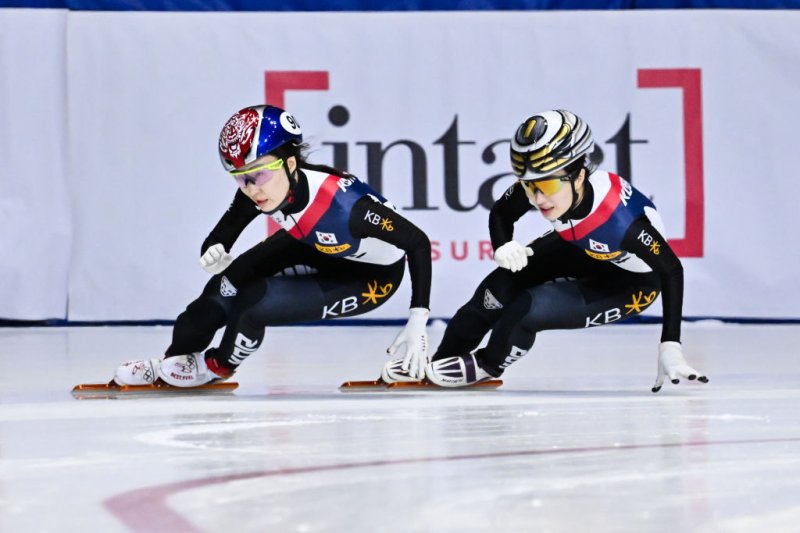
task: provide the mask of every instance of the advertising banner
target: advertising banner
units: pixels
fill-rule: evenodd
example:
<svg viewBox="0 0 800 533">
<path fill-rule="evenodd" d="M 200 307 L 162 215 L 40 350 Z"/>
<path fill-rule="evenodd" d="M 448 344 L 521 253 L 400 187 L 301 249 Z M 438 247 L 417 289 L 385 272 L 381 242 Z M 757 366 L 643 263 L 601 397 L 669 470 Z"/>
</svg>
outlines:
<svg viewBox="0 0 800 533">
<path fill-rule="evenodd" d="M 288 108 L 297 118 L 312 149 L 309 161 L 346 168 L 392 201 L 399 212 L 425 230 L 433 243 L 432 317 L 449 317 L 468 299 L 481 279 L 494 268 L 487 224 L 489 207 L 512 183 L 508 141 L 521 121 L 538 111 L 564 107 L 583 117 L 593 130 L 602 169 L 619 173 L 655 202 L 665 222 L 668 239 L 683 261 L 686 279 L 685 316 L 800 318 L 796 278 L 800 253 L 785 239 L 797 225 L 793 213 L 800 184 L 789 176 L 794 166 L 792 141 L 800 110 L 794 103 L 799 88 L 800 12 L 644 12 L 272 13 L 70 13 L 67 40 L 69 175 L 73 229 L 68 318 L 72 320 L 172 320 L 202 289 L 209 276 L 198 265 L 200 245 L 233 198 L 237 185 L 223 170 L 217 155 L 217 135 L 228 117 L 243 106 L 268 103 Z M 411 291 L 407 277 L 397 297 L 365 318 L 405 318 Z M 534 210 L 516 223 L 515 238 L 526 243 L 550 228 Z M 233 253 L 240 253 L 268 235 L 266 219 L 261 216 L 239 239 Z M 648 312 L 660 315 L 660 304 Z"/>
</svg>

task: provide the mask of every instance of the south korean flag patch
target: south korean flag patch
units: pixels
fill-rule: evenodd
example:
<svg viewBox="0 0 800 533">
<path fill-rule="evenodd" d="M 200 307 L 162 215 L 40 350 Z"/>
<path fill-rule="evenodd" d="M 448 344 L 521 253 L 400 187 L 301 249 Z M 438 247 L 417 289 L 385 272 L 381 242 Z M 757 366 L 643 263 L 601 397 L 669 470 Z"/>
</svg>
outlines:
<svg viewBox="0 0 800 533">
<path fill-rule="evenodd" d="M 606 253 L 610 252 L 609 246 L 604 243 L 598 242 L 592 239 L 589 239 L 590 250 L 597 252 Z"/>
<path fill-rule="evenodd" d="M 321 232 L 317 231 L 316 233 L 317 239 L 320 244 L 329 245 L 334 245 L 339 244 L 334 233 L 329 233 Z"/>
</svg>

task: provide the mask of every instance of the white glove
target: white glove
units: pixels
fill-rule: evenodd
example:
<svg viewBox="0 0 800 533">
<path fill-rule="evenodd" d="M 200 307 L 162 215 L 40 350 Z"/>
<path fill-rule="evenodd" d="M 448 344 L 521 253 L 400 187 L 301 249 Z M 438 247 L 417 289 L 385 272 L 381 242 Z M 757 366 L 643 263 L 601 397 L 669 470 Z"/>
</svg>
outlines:
<svg viewBox="0 0 800 533">
<path fill-rule="evenodd" d="M 200 264 L 204 270 L 215 275 L 221 273 L 230 265 L 233 260 L 233 256 L 227 253 L 223 245 L 219 243 L 208 248 L 204 254 L 200 257 Z"/>
<path fill-rule="evenodd" d="M 666 377 L 668 377 L 673 384 L 679 384 L 679 377 L 684 377 L 690 380 L 697 380 L 703 383 L 708 383 L 708 378 L 689 366 L 682 353 L 682 345 L 678 342 L 668 341 L 666 342 L 661 342 L 659 346 L 658 369 L 657 378 L 652 390 L 653 394 L 659 391 Z"/>
<path fill-rule="evenodd" d="M 508 269 L 514 272 L 522 270 L 528 264 L 528 257 L 532 256 L 534 252 L 531 248 L 523 245 L 516 241 L 512 240 L 497 248 L 494 254 L 494 260 L 500 267 Z"/>
<path fill-rule="evenodd" d="M 424 308 L 410 308 L 410 316 L 406 325 L 397 336 L 387 351 L 392 356 L 401 345 L 405 343 L 405 354 L 402 365 L 402 369 L 409 372 L 411 377 L 422 380 L 425 376 L 425 367 L 428 363 L 428 344 L 426 326 L 429 315 L 429 310 Z"/>
</svg>

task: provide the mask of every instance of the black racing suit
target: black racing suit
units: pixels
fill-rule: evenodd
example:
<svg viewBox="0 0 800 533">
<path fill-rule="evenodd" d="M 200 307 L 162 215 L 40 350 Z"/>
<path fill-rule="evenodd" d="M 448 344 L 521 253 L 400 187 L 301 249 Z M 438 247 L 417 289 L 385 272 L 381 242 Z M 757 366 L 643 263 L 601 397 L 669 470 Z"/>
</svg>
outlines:
<svg viewBox="0 0 800 533">
<path fill-rule="evenodd" d="M 209 367 L 221 374 L 228 374 L 261 344 L 266 326 L 292 324 L 360 315 L 378 307 L 396 292 L 403 277 L 407 257 L 412 284 L 411 307 L 429 307 L 431 280 L 431 248 L 426 234 L 391 208 L 379 194 L 352 176 L 323 167 L 307 165 L 298 174 L 298 184 L 292 191 L 290 204 L 272 217 L 284 227 L 240 255 L 221 273 L 212 277 L 199 297 L 177 318 L 167 356 L 199 352 L 207 348 L 218 328 L 227 326 L 220 345 L 205 354 Z M 201 254 L 218 242 L 229 250 L 244 228 L 261 213 L 250 199 L 239 189 L 229 208 L 201 246 Z"/>
<path fill-rule="evenodd" d="M 487 346 L 476 353 L 480 366 L 498 378 L 508 366 L 527 353 L 535 341 L 536 333 L 543 330 L 588 328 L 636 316 L 650 306 L 661 291 L 663 303 L 662 341 L 679 341 L 682 311 L 683 273 L 681 263 L 653 222 L 661 223 L 652 203 L 618 176 L 599 171 L 585 182 L 583 198 L 567 217 L 554 223 L 556 230 L 545 234 L 528 245 L 535 251 L 525 268 L 515 273 L 499 267 L 482 281 L 471 298 L 450 321 L 433 360 L 464 355 L 476 349 L 487 332 L 491 331 Z M 532 208 L 531 201 L 518 181 L 493 206 L 489 218 L 490 232 L 494 250 L 512 240 L 514 223 Z"/>
</svg>

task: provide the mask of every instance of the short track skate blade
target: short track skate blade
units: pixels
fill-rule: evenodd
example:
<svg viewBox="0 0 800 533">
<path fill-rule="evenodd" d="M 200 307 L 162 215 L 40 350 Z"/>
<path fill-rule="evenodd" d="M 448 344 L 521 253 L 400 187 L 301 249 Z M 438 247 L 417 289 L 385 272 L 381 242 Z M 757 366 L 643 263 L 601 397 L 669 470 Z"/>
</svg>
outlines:
<svg viewBox="0 0 800 533">
<path fill-rule="evenodd" d="M 476 383 L 467 386 L 451 388 L 452 387 L 441 387 L 426 380 L 417 382 L 397 382 L 386 385 L 387 390 L 401 391 L 406 390 L 424 390 L 443 391 L 486 390 L 493 390 L 498 388 L 503 385 L 503 380 L 489 380 Z"/>
<path fill-rule="evenodd" d="M 381 380 L 369 381 L 348 381 L 342 384 L 338 389 L 343 392 L 400 391 L 429 390 L 434 391 L 494 390 L 503 385 L 503 381 L 498 379 L 476 383 L 468 386 L 455 388 L 441 387 L 426 380 L 413 382 L 397 382 L 388 384 Z"/>
<path fill-rule="evenodd" d="M 340 385 L 339 390 L 343 392 L 353 392 L 374 391 L 385 390 L 388 384 L 379 379 L 378 380 L 366 381 L 346 381 Z"/>
<path fill-rule="evenodd" d="M 159 379 L 151 385 L 119 385 L 112 381 L 104 384 L 78 384 L 71 390 L 72 396 L 78 399 L 97 399 L 147 395 L 166 395 L 183 394 L 187 395 L 200 394 L 230 394 L 240 386 L 237 382 L 225 382 L 211 383 L 196 387 L 176 387 L 168 384 Z"/>
</svg>

